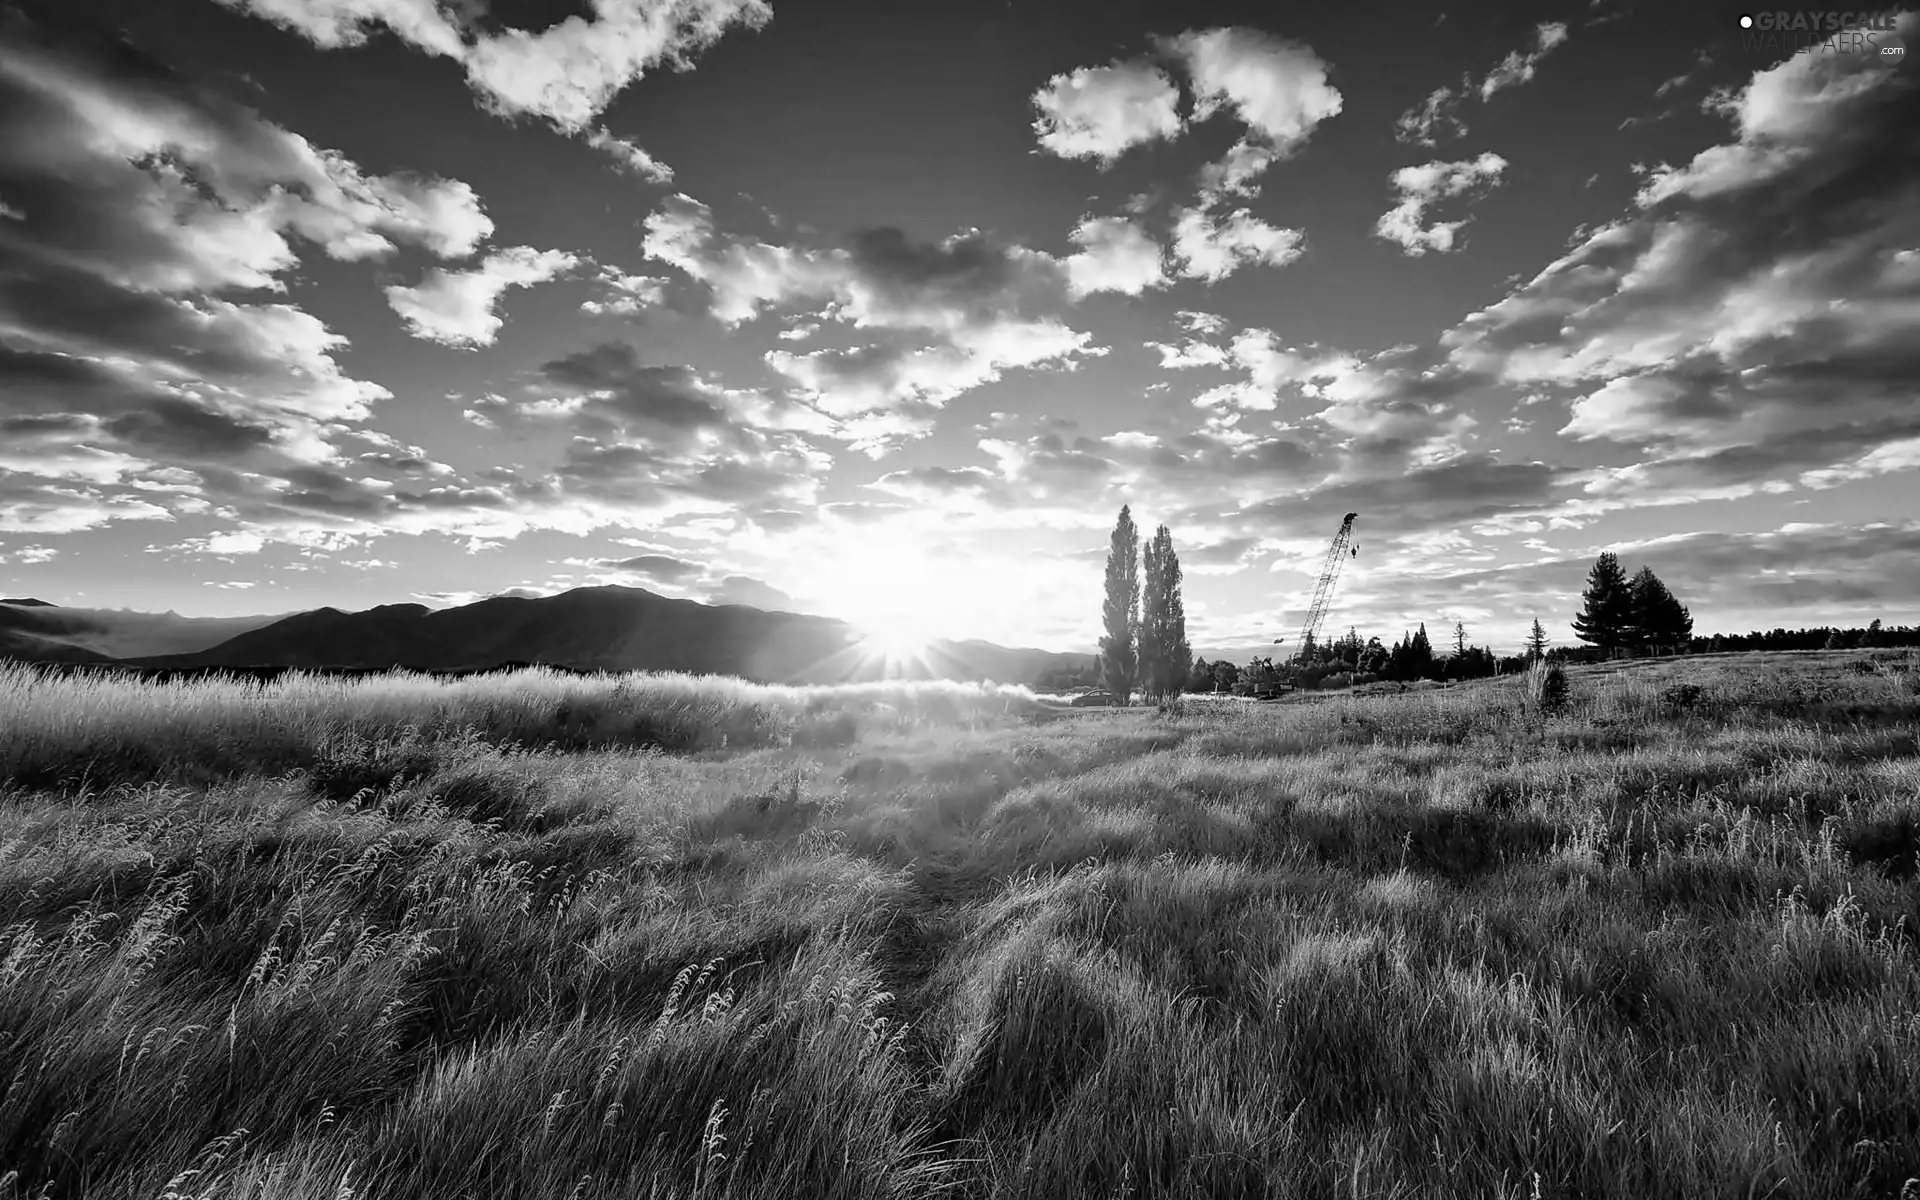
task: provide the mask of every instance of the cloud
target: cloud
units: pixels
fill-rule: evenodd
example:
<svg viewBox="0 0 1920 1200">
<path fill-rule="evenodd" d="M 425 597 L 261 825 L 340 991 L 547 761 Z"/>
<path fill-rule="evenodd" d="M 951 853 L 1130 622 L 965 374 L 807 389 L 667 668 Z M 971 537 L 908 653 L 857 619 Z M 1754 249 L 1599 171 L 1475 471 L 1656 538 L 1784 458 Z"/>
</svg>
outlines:
<svg viewBox="0 0 1920 1200">
<path fill-rule="evenodd" d="M 604 569 L 642 576 L 668 584 L 678 584 L 701 575 L 704 569 L 700 564 L 664 554 L 646 554 L 618 560 L 600 560 L 596 565 Z"/>
<path fill-rule="evenodd" d="M 694 54 L 710 45 L 736 24 L 755 30 L 771 19 L 771 8 L 761 0 L 590 0 L 591 17 L 576 13 L 535 33 L 513 28 L 484 31 L 463 18 L 464 9 L 446 7 L 431 0 L 217 0 L 228 8 L 249 13 L 296 33 L 325 50 L 362 45 L 373 28 L 384 26 L 401 40 L 430 55 L 452 59 L 465 68 L 469 85 L 486 108 L 504 117 L 538 116 L 569 135 L 583 133 L 620 91 L 661 65 L 685 69 Z"/>
<path fill-rule="evenodd" d="M 197 91 L 129 49 L 81 44 L 55 45 L 16 13 L 0 23 L 0 176 L 25 218 L 7 235 L 8 253 L 95 277 L 114 286 L 148 293 L 179 294 L 225 289 L 284 291 L 278 276 L 299 261 L 293 238 L 311 242 L 335 259 L 356 260 L 391 254 L 399 241 L 415 243 L 442 257 L 462 257 L 493 232 L 472 188 L 461 182 L 403 173 L 370 176 L 338 152 L 319 148 L 237 104 Z"/>
<path fill-rule="evenodd" d="M 792 381 L 823 411 L 845 422 L 842 431 L 870 450 L 925 431 L 926 421 L 912 412 L 884 414 L 889 419 L 860 428 L 854 424 L 904 407 L 933 408 L 964 392 L 999 379 L 1010 368 L 1072 365 L 1083 357 L 1105 353 L 1087 333 L 1069 328 L 1056 314 L 1072 297 L 1069 267 L 1044 252 L 1001 243 L 971 229 L 934 242 L 914 240 L 895 227 L 862 229 L 837 244 L 794 248 L 718 233 L 708 208 L 685 196 L 674 196 L 646 221 L 645 252 L 710 285 L 715 318 L 736 325 L 771 307 L 807 304 L 842 332 L 862 335 L 861 344 L 797 352 L 778 348 L 763 355 L 769 366 Z"/>
<path fill-rule="evenodd" d="M 1194 121 L 1204 121 L 1221 109 L 1229 109 L 1246 125 L 1254 142 L 1284 156 L 1300 146 L 1320 123 L 1340 113 L 1344 98 L 1328 81 L 1328 67 L 1310 47 L 1251 28 L 1224 27 L 1184 33 L 1168 41 L 1168 47 L 1185 61 L 1195 96 Z"/>
<path fill-rule="evenodd" d="M 1495 305 L 1472 315 L 1442 338 L 1453 363 L 1518 385 L 1573 390 L 1566 436 L 1643 447 L 1728 483 L 1786 477 L 1852 463 L 1859 470 L 1899 469 L 1900 455 L 1872 458 L 1874 448 L 1916 436 L 1910 381 L 1920 374 L 1920 257 L 1888 248 L 1920 246 L 1920 163 L 1905 152 L 1904 132 L 1920 115 L 1920 91 L 1909 72 L 1887 69 L 1867 56 L 1826 53 L 1818 46 L 1756 74 L 1745 89 L 1712 104 L 1735 121 L 1737 139 L 1702 151 L 1685 165 L 1651 170 L 1630 214 L 1587 235 L 1575 248 Z M 1908 13 L 1902 29 L 1920 26 Z"/>
<path fill-rule="evenodd" d="M 1301 256 L 1305 250 L 1305 234 L 1300 230 L 1275 227 L 1255 217 L 1244 207 L 1218 217 L 1198 208 L 1176 209 L 1172 254 L 1179 263 L 1181 276 L 1215 283 L 1247 265 L 1283 266 Z"/>
<path fill-rule="evenodd" d="M 1184 125 L 1178 113 L 1179 89 L 1164 72 L 1147 60 L 1139 59 L 1055 75 L 1030 98 L 1038 115 L 1032 125 L 1042 150 L 1062 158 L 1090 158 L 1108 166 L 1130 147 L 1158 139 L 1178 137 Z"/>
<path fill-rule="evenodd" d="M 731 574 L 724 577 L 708 592 L 707 601 L 714 604 L 743 605 L 773 611 L 792 611 L 796 606 L 795 598 L 786 591 L 753 577 L 741 574 Z"/>
<path fill-rule="evenodd" d="M 1135 222 L 1126 218 L 1084 218 L 1070 236 L 1081 249 L 1065 259 L 1070 294 L 1077 298 L 1104 291 L 1133 295 L 1166 285 L 1168 279 L 1163 268 L 1164 250 Z"/>
<path fill-rule="evenodd" d="M 540 408 L 571 417 L 576 428 L 591 435 L 643 433 L 657 438 L 678 437 L 722 429 L 731 424 L 724 391 L 704 380 L 690 367 L 645 365 L 633 345 L 610 341 L 543 363 L 537 374 L 544 383 L 578 398 L 577 405 L 528 406 L 528 414 L 537 414 Z"/>
<path fill-rule="evenodd" d="M 1395 138 L 1402 142 L 1413 142 L 1433 147 L 1442 137 L 1458 137 L 1466 135 L 1467 127 L 1457 116 L 1457 105 L 1460 97 L 1453 87 L 1441 86 L 1432 91 L 1419 105 L 1403 113 L 1395 122 Z"/>
<path fill-rule="evenodd" d="M 0 553 L 0 563 L 23 565 L 30 565 L 48 562 L 58 556 L 58 549 L 41 545 L 28 545 L 10 553 Z"/>
<path fill-rule="evenodd" d="M 604 128 L 596 128 L 587 136 L 587 144 L 611 158 L 619 169 L 655 183 L 665 184 L 672 182 L 674 175 L 672 168 L 661 162 L 635 143 L 612 134 Z"/>
<path fill-rule="evenodd" d="M 1470 218 L 1426 224 L 1426 210 L 1440 201 L 1469 194 L 1483 193 L 1500 182 L 1508 162 L 1495 153 L 1485 152 L 1475 159 L 1450 162 L 1437 161 L 1398 169 L 1389 177 L 1397 193 L 1397 203 L 1376 222 L 1375 235 L 1403 246 L 1407 255 L 1417 257 L 1431 251 L 1444 253 L 1455 249 L 1456 235 Z"/>
<path fill-rule="evenodd" d="M 1251 28 L 1217 27 L 1156 39 L 1156 48 L 1186 70 L 1194 94 L 1193 122 L 1230 112 L 1246 130 L 1221 159 L 1202 168 L 1195 203 L 1175 209 L 1172 252 L 1184 277 L 1215 282 L 1250 264 L 1284 265 L 1300 254 L 1305 240 L 1300 231 L 1274 227 L 1233 202 L 1258 196 L 1260 175 L 1304 144 L 1318 125 L 1342 111 L 1343 95 L 1328 82 L 1329 67 L 1310 47 Z M 1080 123 L 1035 122 L 1044 147 L 1064 157 L 1097 157 L 1104 165 L 1140 141 L 1178 136 L 1184 128 L 1177 112 L 1178 91 L 1164 73 L 1144 57 L 1055 77 L 1035 98 L 1037 104 L 1083 103 L 1086 115 Z M 1164 280 L 1161 252 L 1144 229 L 1124 218 L 1085 219 L 1072 236 L 1084 250 L 1066 260 L 1076 297 L 1106 289 L 1135 294 Z"/>
<path fill-rule="evenodd" d="M 913 335 L 892 335 L 853 349 L 822 349 L 802 354 L 778 350 L 765 354 L 768 365 L 800 386 L 825 411 L 842 419 L 908 403 L 936 407 L 968 391 L 1000 379 L 1008 369 L 1074 363 L 1076 356 L 1105 353 L 1091 344 L 1091 336 L 1054 321 L 989 320 L 929 342 Z"/>
<path fill-rule="evenodd" d="M 1511 51 L 1476 83 L 1471 73 L 1464 74 L 1458 86 L 1443 86 L 1435 89 L 1418 105 L 1406 111 L 1395 121 L 1395 135 L 1398 141 L 1434 146 L 1443 138 L 1464 136 L 1469 130 L 1458 114 L 1458 107 L 1467 97 L 1477 95 L 1483 104 L 1501 91 L 1525 84 L 1535 78 L 1539 64 L 1549 53 L 1569 38 L 1568 26 L 1562 22 L 1543 22 L 1536 26 L 1532 45 L 1528 49 Z"/>
<path fill-rule="evenodd" d="M 1529 82 L 1535 77 L 1538 64 L 1547 54 L 1568 39 L 1568 26 L 1563 22 L 1543 22 L 1536 27 L 1534 46 L 1526 51 L 1512 51 L 1481 79 L 1478 90 L 1482 102 L 1490 100 L 1497 92 Z"/>
<path fill-rule="evenodd" d="M 1383 477 L 1341 479 L 1304 492 L 1249 504 L 1233 516 L 1262 531 L 1308 535 L 1321 532 L 1327 512 L 1364 511 L 1367 527 L 1375 536 L 1405 534 L 1460 527 L 1480 519 L 1549 506 L 1564 472 L 1546 463 L 1510 463 L 1486 454 L 1473 454 Z"/>
<path fill-rule="evenodd" d="M 753 318 L 762 307 L 801 297 L 831 294 L 845 277 L 844 255 L 826 251 L 797 250 L 741 236 L 722 235 L 715 228 L 711 208 L 687 195 L 675 194 L 644 220 L 642 250 L 647 256 L 677 268 L 690 277 L 711 287 L 714 318 L 730 325 Z"/>
<path fill-rule="evenodd" d="M 1234 201 L 1256 198 L 1259 178 L 1276 162 L 1301 148 L 1318 125 L 1343 111 L 1343 96 L 1328 81 L 1329 67 L 1310 47 L 1252 29 L 1225 27 L 1181 34 L 1162 45 L 1183 60 L 1191 77 L 1195 98 L 1194 121 L 1204 121 L 1219 111 L 1231 111 L 1247 129 L 1221 159 L 1202 168 L 1195 203 L 1174 210 L 1173 252 L 1185 277 L 1217 282 L 1246 265 L 1285 265 L 1304 251 L 1304 236 L 1300 231 L 1272 226 L 1244 207 L 1230 208 Z"/>
<path fill-rule="evenodd" d="M 582 301 L 581 310 L 592 315 L 636 315 L 646 308 L 656 308 L 664 304 L 667 279 L 651 276 L 629 275 L 615 267 L 603 266 L 594 280 L 606 289 L 604 299 Z"/>
<path fill-rule="evenodd" d="M 553 250 L 539 251 L 522 245 L 493 252 L 471 270 L 432 268 L 417 286 L 389 286 L 384 290 L 390 306 L 405 322 L 412 336 L 459 349 L 491 345 L 504 322 L 494 310 L 508 289 L 545 282 L 581 264 L 575 255 Z"/>
</svg>

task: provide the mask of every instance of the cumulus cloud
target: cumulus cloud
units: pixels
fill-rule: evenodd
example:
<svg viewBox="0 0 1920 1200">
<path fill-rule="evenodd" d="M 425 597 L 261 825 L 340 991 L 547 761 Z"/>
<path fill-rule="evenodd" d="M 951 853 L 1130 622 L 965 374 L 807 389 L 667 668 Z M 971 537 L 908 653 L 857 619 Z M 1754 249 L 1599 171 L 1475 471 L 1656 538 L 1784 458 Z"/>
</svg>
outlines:
<svg viewBox="0 0 1920 1200">
<path fill-rule="evenodd" d="M 1341 113 L 1344 99 L 1328 81 L 1329 67 L 1310 47 L 1251 28 L 1224 27 L 1185 33 L 1165 41 L 1163 46 L 1182 60 L 1190 75 L 1195 98 L 1194 121 L 1203 121 L 1224 110 L 1233 114 L 1247 129 L 1221 159 L 1202 168 L 1195 204 L 1175 211 L 1176 251 L 1185 260 L 1184 275 L 1216 282 L 1244 264 L 1282 265 L 1298 254 L 1299 231 L 1276 229 L 1242 208 L 1225 211 L 1230 204 L 1258 196 L 1260 177 L 1275 163 L 1298 150 L 1321 123 Z"/>
<path fill-rule="evenodd" d="M 410 334 L 454 348 L 472 348 L 492 344 L 504 320 L 494 311 L 508 288 L 533 286 L 578 267 L 580 260 L 572 254 L 554 250 L 538 251 L 524 245 L 495 251 L 474 268 L 466 270 L 431 269 L 420 284 L 412 286 L 391 285 L 384 290 L 390 306 L 406 323 Z"/>
<path fill-rule="evenodd" d="M 1104 66 L 1083 68 L 1054 76 L 1030 98 L 1038 115 L 1033 124 L 1040 148 L 1060 158 L 1093 158 L 1105 166 L 1131 147 L 1158 139 L 1178 137 L 1184 125 L 1178 113 L 1179 89 L 1163 71 L 1148 61 L 1138 59 Z"/>
<path fill-rule="evenodd" d="M 1258 179 L 1276 162 L 1295 152 L 1321 123 L 1342 111 L 1343 97 L 1328 81 L 1329 67 L 1310 47 L 1251 28 L 1219 27 L 1156 39 L 1157 50 L 1184 69 L 1193 91 L 1193 123 L 1229 113 L 1245 130 L 1222 158 L 1203 167 L 1195 203 L 1175 210 L 1173 251 L 1184 277 L 1216 281 L 1249 264 L 1282 265 L 1298 255 L 1304 240 L 1299 231 L 1274 227 L 1234 202 L 1259 195 Z M 1148 56 L 1057 76 L 1034 97 L 1044 116 L 1034 124 L 1043 148 L 1065 157 L 1092 157 L 1106 164 L 1141 141 L 1178 137 L 1185 127 L 1177 111 L 1178 88 Z M 1084 220 L 1073 236 L 1083 250 L 1067 260 L 1076 296 L 1107 289 L 1136 294 L 1165 278 L 1159 250 L 1137 223 L 1118 217 Z"/>
<path fill-rule="evenodd" d="M 1136 222 L 1126 218 L 1085 218 L 1070 236 L 1080 250 L 1064 259 L 1070 292 L 1077 298 L 1105 290 L 1133 296 L 1168 283 L 1163 266 L 1164 253 L 1160 245 Z"/>
<path fill-rule="evenodd" d="M 1427 223 L 1427 210 L 1442 200 L 1483 193 L 1499 183 L 1508 162 L 1497 154 L 1486 152 L 1474 159 L 1451 162 L 1436 161 L 1396 170 L 1389 178 L 1397 193 L 1397 203 L 1376 222 L 1375 235 L 1402 246 L 1407 255 L 1417 257 L 1431 251 L 1446 253 L 1455 248 L 1457 234 L 1470 218 L 1446 222 Z"/>
<path fill-rule="evenodd" d="M 1467 127 L 1458 114 L 1458 106 L 1470 96 L 1477 96 L 1484 104 L 1500 92 L 1532 81 L 1537 74 L 1539 62 L 1569 38 L 1568 26 L 1562 22 L 1542 22 L 1536 26 L 1530 47 L 1511 51 L 1476 82 L 1471 73 L 1464 74 L 1458 86 L 1443 86 L 1434 90 L 1418 105 L 1406 111 L 1395 122 L 1397 140 L 1433 146 L 1446 137 L 1458 137 L 1466 135 Z"/>
<path fill-rule="evenodd" d="M 1284 156 L 1302 144 L 1320 123 L 1340 113 L 1344 102 L 1340 92 L 1329 84 L 1327 64 L 1309 47 L 1256 29 L 1226 27 L 1200 31 L 1189 31 L 1169 40 L 1169 47 L 1183 59 L 1191 78 L 1195 98 L 1194 119 L 1202 122 L 1221 109 L 1230 109 L 1246 126 L 1252 139 Z"/>
</svg>

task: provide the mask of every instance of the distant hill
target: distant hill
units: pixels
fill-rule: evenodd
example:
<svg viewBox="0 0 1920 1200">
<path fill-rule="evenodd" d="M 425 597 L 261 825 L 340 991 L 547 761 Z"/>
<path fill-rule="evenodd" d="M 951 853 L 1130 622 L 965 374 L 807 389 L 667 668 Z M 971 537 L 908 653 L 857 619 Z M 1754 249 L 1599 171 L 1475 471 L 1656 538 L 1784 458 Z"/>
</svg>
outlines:
<svg viewBox="0 0 1920 1200">
<path fill-rule="evenodd" d="M 40 661 L 91 662 L 202 651 L 281 618 L 281 614 L 224 618 L 195 618 L 176 614 L 60 607 L 36 600 L 0 600 L 0 656 Z"/>
<path fill-rule="evenodd" d="M 986 642 L 935 641 L 921 661 L 888 664 L 865 651 L 853 626 L 828 618 L 668 598 L 636 587 L 584 587 L 546 598 L 496 597 L 438 611 L 418 604 L 390 604 L 354 613 L 328 607 L 277 618 L 243 618 L 253 625 L 209 644 L 188 649 L 112 654 L 107 657 L 135 666 L 174 669 L 221 667 L 404 668 L 437 671 L 475 670 L 518 662 L 586 669 L 668 671 L 734 675 L 763 682 L 826 683 L 896 678 L 986 679 L 1031 684 L 1047 673 L 1084 668 L 1093 656 L 1001 647 Z M 98 633 L 89 641 L 72 632 L 53 646 L 0 643 L 0 656 L 69 662 L 98 660 L 53 656 L 88 651 L 103 654 Z M 46 622 L 19 632 L 44 643 L 56 641 Z M 27 618 L 25 611 L 0 609 L 0 622 Z"/>
</svg>

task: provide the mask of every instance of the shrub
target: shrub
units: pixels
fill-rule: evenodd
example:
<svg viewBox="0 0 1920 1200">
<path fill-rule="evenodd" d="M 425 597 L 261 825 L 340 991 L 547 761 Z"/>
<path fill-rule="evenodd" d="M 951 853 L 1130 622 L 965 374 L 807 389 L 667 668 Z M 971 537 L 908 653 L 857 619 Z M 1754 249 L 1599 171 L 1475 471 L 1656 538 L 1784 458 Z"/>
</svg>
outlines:
<svg viewBox="0 0 1920 1200">
<path fill-rule="evenodd" d="M 1688 711 L 1698 705 L 1704 695 L 1704 690 L 1700 685 L 1689 683 L 1669 685 L 1661 691 L 1661 701 L 1669 707 Z"/>
</svg>

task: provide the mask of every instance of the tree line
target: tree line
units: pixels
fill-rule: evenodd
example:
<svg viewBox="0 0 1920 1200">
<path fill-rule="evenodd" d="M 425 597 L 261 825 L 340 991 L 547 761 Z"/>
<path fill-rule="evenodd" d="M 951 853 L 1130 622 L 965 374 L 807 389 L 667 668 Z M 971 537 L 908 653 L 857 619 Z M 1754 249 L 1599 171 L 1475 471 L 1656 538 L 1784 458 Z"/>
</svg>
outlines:
<svg viewBox="0 0 1920 1200">
<path fill-rule="evenodd" d="M 1819 627 L 1694 636 L 1692 612 L 1648 566 L 1628 577 L 1616 554 L 1603 551 L 1593 563 L 1571 627 L 1581 646 L 1555 646 L 1537 616 L 1518 655 L 1501 655 L 1469 641 L 1464 623 L 1455 622 L 1446 648 L 1437 651 L 1424 623 L 1389 646 L 1376 636 L 1362 639 L 1355 629 L 1325 642 L 1310 641 L 1291 657 L 1255 657 L 1246 664 L 1193 658 L 1186 636 L 1180 567 L 1167 526 L 1161 525 L 1145 549 L 1143 581 L 1138 530 L 1124 505 L 1110 539 L 1100 655 L 1089 669 L 1054 672 L 1039 682 L 1044 689 L 1104 685 L 1117 703 L 1128 703 L 1136 690 L 1154 700 L 1186 692 L 1260 693 L 1283 686 L 1340 687 L 1383 680 L 1452 682 L 1520 671 L 1539 659 L 1576 662 L 1660 654 L 1689 654 L 1752 650 L 1806 650 L 1920 646 L 1920 627 L 1884 626 L 1880 619 L 1858 628 Z"/>
</svg>

